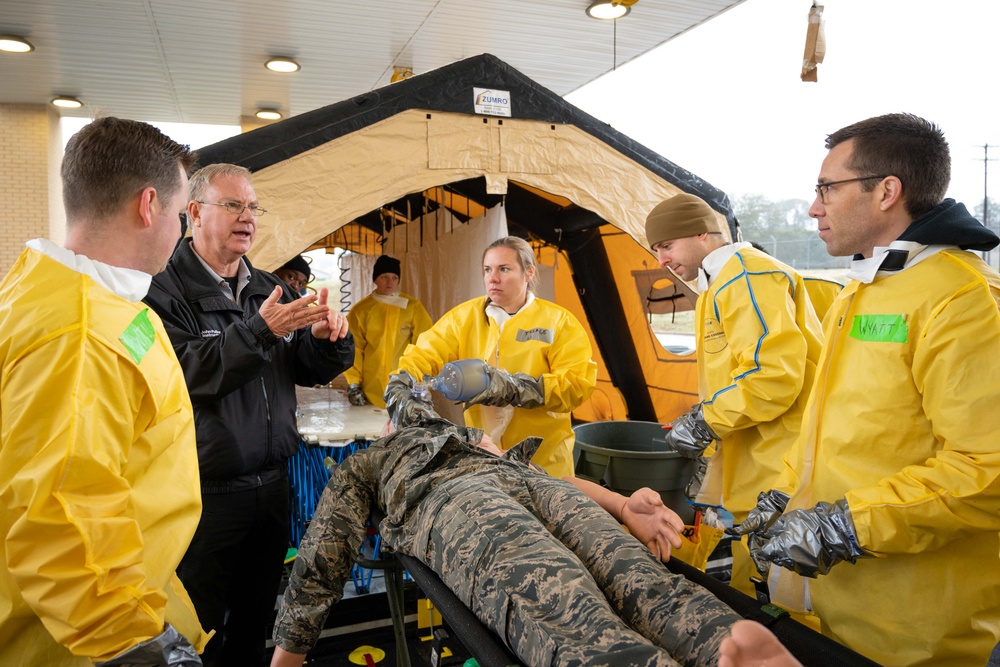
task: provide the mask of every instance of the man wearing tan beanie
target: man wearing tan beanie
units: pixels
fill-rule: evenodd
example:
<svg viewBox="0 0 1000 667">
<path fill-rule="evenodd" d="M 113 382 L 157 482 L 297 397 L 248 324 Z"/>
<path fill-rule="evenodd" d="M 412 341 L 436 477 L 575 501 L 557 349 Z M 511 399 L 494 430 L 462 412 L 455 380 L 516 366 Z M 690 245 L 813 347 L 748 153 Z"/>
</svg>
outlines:
<svg viewBox="0 0 1000 667">
<path fill-rule="evenodd" d="M 696 331 L 700 402 L 673 422 L 666 438 L 667 446 L 687 456 L 698 457 L 714 440 L 717 444 L 697 501 L 725 507 L 740 523 L 757 504 L 758 493 L 772 488 L 782 464 L 780 460 L 795 440 L 812 381 L 821 344 L 821 328 L 801 278 L 795 270 L 745 242 L 730 243 L 723 233 L 722 217 L 695 195 L 680 193 L 660 203 L 647 215 L 646 236 L 650 248 L 657 253 L 659 264 L 693 285 L 699 294 L 696 306 Z M 754 596 L 750 577 L 756 573 L 745 544 L 734 541 L 732 586 Z"/>
</svg>

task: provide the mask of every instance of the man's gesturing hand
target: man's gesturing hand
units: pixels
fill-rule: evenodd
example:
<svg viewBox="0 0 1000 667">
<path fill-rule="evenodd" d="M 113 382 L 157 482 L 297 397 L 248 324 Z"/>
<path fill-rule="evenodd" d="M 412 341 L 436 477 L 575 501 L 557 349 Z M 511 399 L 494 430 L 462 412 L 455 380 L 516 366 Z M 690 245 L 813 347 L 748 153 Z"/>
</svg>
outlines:
<svg viewBox="0 0 1000 667">
<path fill-rule="evenodd" d="M 317 296 L 311 294 L 286 304 L 279 301 L 283 293 L 281 286 L 275 286 L 274 290 L 262 304 L 259 310 L 260 315 L 275 336 L 281 338 L 297 330 L 321 321 L 326 321 L 329 313 L 329 308 L 324 304 L 314 307 L 309 306 L 317 300 Z"/>
<path fill-rule="evenodd" d="M 318 300 L 319 308 L 326 309 L 327 315 L 324 319 L 316 321 L 312 326 L 312 332 L 313 336 L 319 339 L 324 339 L 334 342 L 345 337 L 348 332 L 348 321 L 345 314 L 335 311 L 327 307 L 328 292 L 328 288 L 322 288 L 319 292 Z"/>
</svg>

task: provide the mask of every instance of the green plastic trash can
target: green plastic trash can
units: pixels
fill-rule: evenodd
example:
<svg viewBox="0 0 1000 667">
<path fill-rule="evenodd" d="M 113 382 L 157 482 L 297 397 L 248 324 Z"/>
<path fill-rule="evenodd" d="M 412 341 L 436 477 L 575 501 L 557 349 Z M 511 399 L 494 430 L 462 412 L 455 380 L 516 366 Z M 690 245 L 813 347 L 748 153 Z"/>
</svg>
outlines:
<svg viewBox="0 0 1000 667">
<path fill-rule="evenodd" d="M 600 484 L 627 496 L 639 488 L 648 487 L 659 492 L 665 504 L 679 514 L 686 524 L 693 522 L 693 510 L 687 502 L 685 490 L 695 471 L 695 461 L 666 450 L 664 431 L 659 423 L 636 421 L 607 421 L 581 424 L 574 427 L 576 439 L 574 458 L 576 476 Z"/>
</svg>

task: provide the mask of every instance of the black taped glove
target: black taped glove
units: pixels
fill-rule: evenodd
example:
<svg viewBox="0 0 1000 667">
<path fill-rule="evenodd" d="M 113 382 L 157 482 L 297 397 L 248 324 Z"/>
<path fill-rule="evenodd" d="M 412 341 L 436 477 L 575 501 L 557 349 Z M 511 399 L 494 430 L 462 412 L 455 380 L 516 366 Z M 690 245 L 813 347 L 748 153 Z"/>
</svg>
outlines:
<svg viewBox="0 0 1000 667">
<path fill-rule="evenodd" d="M 814 508 L 794 510 L 780 517 L 764 535 L 758 544 L 750 543 L 751 555 L 760 573 L 765 573 L 770 563 L 786 568 L 802 576 L 813 578 L 827 574 L 833 566 L 842 561 L 855 563 L 858 558 L 873 555 L 860 548 L 855 528 L 846 498 L 833 503 L 819 502 Z"/>
<path fill-rule="evenodd" d="M 159 635 L 136 645 L 105 662 L 96 663 L 96 667 L 201 667 L 202 662 L 194 648 L 185 637 L 181 635 L 171 626 L 167 624 L 163 632 Z"/>
<path fill-rule="evenodd" d="M 538 407 L 544 404 L 544 390 L 542 377 L 535 378 L 523 373 L 516 373 L 512 374 L 502 369 L 495 368 L 487 365 L 486 370 L 489 382 L 485 390 L 474 396 L 466 402 L 466 407 L 477 404 L 499 407 L 511 406 L 525 408 L 531 408 Z"/>
<path fill-rule="evenodd" d="M 412 376 L 406 371 L 400 371 L 396 374 L 390 375 L 384 395 L 387 411 L 394 427 L 398 429 L 408 426 L 418 424 L 427 420 L 440 418 L 433 408 L 429 401 L 414 393 L 416 382 Z"/>
<path fill-rule="evenodd" d="M 698 458 L 713 441 L 719 439 L 704 420 L 702 403 L 698 403 L 687 413 L 674 420 L 670 425 L 665 437 L 667 450 L 679 453 L 688 458 Z"/>
</svg>

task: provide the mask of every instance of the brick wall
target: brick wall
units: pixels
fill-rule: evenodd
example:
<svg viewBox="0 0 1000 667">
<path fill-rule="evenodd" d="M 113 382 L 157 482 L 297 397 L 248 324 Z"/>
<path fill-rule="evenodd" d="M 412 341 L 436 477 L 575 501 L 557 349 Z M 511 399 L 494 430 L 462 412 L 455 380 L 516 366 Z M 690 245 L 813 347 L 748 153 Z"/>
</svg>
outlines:
<svg viewBox="0 0 1000 667">
<path fill-rule="evenodd" d="M 24 248 L 25 241 L 38 237 L 53 238 L 53 229 L 60 235 L 63 217 L 58 167 L 62 150 L 57 113 L 46 105 L 0 105 L 0 275 L 5 275 Z M 52 240 L 62 241 L 61 237 Z"/>
</svg>

